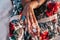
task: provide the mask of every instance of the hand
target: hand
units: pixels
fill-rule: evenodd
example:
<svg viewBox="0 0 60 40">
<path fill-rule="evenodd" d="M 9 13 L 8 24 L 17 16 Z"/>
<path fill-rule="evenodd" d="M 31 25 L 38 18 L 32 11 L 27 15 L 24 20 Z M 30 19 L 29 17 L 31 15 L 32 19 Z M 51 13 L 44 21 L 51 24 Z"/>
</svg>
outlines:
<svg viewBox="0 0 60 40">
<path fill-rule="evenodd" d="M 27 17 L 28 25 L 28 29 L 29 31 L 28 32 L 33 36 L 39 36 L 40 32 L 40 29 L 38 23 L 34 14 L 33 10 L 32 9 L 30 13 L 29 11 L 29 16 Z M 35 31 L 37 32 L 33 32 L 34 30 L 32 29 L 37 29 Z M 33 35 L 36 34 L 38 35 Z"/>
<path fill-rule="evenodd" d="M 33 10 L 33 7 L 30 5 L 33 5 L 29 3 L 25 5 L 23 12 L 22 12 L 24 16 L 26 16 L 27 21 L 28 25 L 28 29 L 29 31 L 28 32 L 33 36 L 35 36 L 33 30 L 32 32 L 33 28 L 37 29 L 38 33 L 37 31 L 37 35 L 38 37 L 40 33 L 40 29 L 37 21 Z M 34 26 L 35 24 L 35 28 Z"/>
<path fill-rule="evenodd" d="M 30 3 L 27 4 L 25 6 L 22 13 L 24 16 L 26 16 L 26 19 L 28 21 L 28 24 L 29 24 L 28 26 L 28 29 L 29 31 L 28 31 L 31 35 L 34 35 L 33 32 L 31 31 L 31 29 L 30 29 L 31 27 L 30 25 L 31 24 L 29 16 L 31 16 L 30 14 L 32 14 L 32 12 L 34 12 L 34 11 L 32 11 L 33 10 L 32 7 L 30 6 Z M 29 23 L 30 22 L 30 24 Z M 31 18 L 32 19 L 32 18 Z M 29 27 L 30 26 L 30 27 Z"/>
</svg>

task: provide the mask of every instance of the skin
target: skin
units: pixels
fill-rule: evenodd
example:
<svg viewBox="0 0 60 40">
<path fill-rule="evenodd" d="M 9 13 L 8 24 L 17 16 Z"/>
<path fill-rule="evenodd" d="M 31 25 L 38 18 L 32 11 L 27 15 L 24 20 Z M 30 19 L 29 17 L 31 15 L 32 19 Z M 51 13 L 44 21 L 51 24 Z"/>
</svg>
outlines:
<svg viewBox="0 0 60 40">
<path fill-rule="evenodd" d="M 40 29 L 37 21 L 36 20 L 34 13 L 34 11 L 33 10 L 38 7 L 42 5 L 46 0 L 31 0 L 33 1 L 29 0 L 22 0 L 22 4 L 24 9 L 23 10 L 22 14 L 25 16 L 26 16 L 27 21 L 28 25 L 28 32 L 32 35 L 34 36 L 33 32 L 31 31 L 33 27 L 36 23 L 36 26 L 37 24 L 36 29 L 38 29 L 38 33 L 37 33 L 39 38 L 40 34 L 39 36 L 40 32 Z M 32 27 L 30 26 L 31 24 L 32 26 Z M 30 19 L 29 17 L 30 15 Z M 30 20 L 31 18 L 31 22 Z M 29 23 L 28 24 L 28 22 L 29 22 Z M 34 24 L 33 25 L 33 23 L 34 23 Z"/>
<path fill-rule="evenodd" d="M 24 14 L 26 14 L 28 11 L 28 13 L 32 11 L 31 10 L 32 10 L 42 5 L 46 0 L 32 0 L 34 1 L 28 0 L 22 0 L 22 4 L 24 8 L 23 13 Z M 30 10 L 28 9 L 32 9 Z M 25 15 L 25 16 L 26 16 L 27 15 Z"/>
</svg>

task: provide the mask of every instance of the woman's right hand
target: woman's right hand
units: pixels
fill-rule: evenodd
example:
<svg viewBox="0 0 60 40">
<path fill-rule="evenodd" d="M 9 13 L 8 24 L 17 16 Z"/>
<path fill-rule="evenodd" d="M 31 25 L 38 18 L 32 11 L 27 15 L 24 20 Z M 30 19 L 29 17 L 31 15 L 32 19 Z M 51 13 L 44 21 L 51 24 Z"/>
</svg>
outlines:
<svg viewBox="0 0 60 40">
<path fill-rule="evenodd" d="M 37 34 L 38 37 L 40 33 L 40 29 L 37 21 L 35 16 L 33 8 L 35 8 L 31 6 L 33 5 L 31 3 L 27 3 L 24 8 L 22 13 L 25 17 L 26 16 L 27 21 L 28 25 L 28 32 L 33 36 L 35 36 L 33 32 L 32 31 L 35 25 L 35 29 L 37 29 L 38 33 L 37 32 L 38 36 Z"/>
</svg>

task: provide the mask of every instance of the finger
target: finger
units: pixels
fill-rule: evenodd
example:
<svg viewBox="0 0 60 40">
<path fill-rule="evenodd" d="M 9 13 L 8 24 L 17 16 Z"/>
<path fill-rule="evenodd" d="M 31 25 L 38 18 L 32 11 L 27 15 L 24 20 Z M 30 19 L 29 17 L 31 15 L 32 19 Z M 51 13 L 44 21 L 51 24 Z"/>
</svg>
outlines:
<svg viewBox="0 0 60 40">
<path fill-rule="evenodd" d="M 30 17 L 31 25 L 34 26 L 34 21 L 31 11 L 30 13 Z"/>
<path fill-rule="evenodd" d="M 37 21 L 35 16 L 33 10 L 31 11 L 33 16 L 34 21 L 36 24 L 36 25 L 38 32 L 38 36 L 40 36 L 40 28 Z"/>
<path fill-rule="evenodd" d="M 32 13 L 34 14 L 32 14 L 34 21 L 36 23 L 36 27 L 37 25 L 39 29 L 39 26 L 37 20 L 33 11 L 32 9 Z"/>
<path fill-rule="evenodd" d="M 28 10 L 27 15 L 28 26 L 29 34 L 31 31 L 31 24 L 29 16 L 29 12 Z"/>
<path fill-rule="evenodd" d="M 29 18 L 27 19 L 28 23 L 28 29 L 30 34 L 31 31 L 30 26 L 31 28 L 30 24 L 31 25 Z"/>
<path fill-rule="evenodd" d="M 33 15 L 34 22 L 39 33 L 39 29 L 40 29 L 37 21 L 34 13 L 32 9 L 31 13 L 32 11 L 32 17 Z"/>
<path fill-rule="evenodd" d="M 31 10 L 32 15 L 35 23 L 36 23 L 36 18 L 33 10 Z"/>
<path fill-rule="evenodd" d="M 31 17 L 33 21 L 32 23 L 33 23 L 37 26 L 38 26 L 38 22 L 37 21 L 33 10 L 31 10 L 31 13 L 30 13 L 32 17 Z"/>
<path fill-rule="evenodd" d="M 38 23 L 34 22 L 35 21 L 33 20 L 37 21 L 34 17 L 33 15 L 35 14 L 31 13 L 30 14 L 31 18 L 33 21 L 32 23 L 34 24 L 33 27 L 36 28 L 37 28 L 38 34 L 37 32 L 38 36 L 37 34 L 38 38 L 40 35 L 40 29 L 38 25 L 35 25 Z"/>
</svg>

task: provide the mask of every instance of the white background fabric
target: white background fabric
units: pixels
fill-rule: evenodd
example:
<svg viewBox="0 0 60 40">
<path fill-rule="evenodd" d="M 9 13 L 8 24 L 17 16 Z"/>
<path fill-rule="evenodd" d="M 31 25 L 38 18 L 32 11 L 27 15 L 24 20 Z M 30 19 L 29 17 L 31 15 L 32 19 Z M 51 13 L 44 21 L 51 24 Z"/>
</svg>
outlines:
<svg viewBox="0 0 60 40">
<path fill-rule="evenodd" d="M 11 10 L 12 6 L 11 1 L 9 0 L 0 0 L 0 40 L 7 40 L 8 29 L 9 25 L 8 27 L 9 17 L 8 18 L 9 15 L 9 10 Z"/>
</svg>

